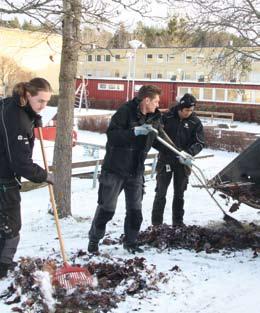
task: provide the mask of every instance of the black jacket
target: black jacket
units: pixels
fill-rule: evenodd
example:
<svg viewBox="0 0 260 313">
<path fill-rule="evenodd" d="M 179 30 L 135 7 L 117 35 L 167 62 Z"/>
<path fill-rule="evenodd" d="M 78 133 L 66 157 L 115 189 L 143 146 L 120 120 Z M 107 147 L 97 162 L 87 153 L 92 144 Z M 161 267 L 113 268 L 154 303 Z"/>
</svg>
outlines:
<svg viewBox="0 0 260 313">
<path fill-rule="evenodd" d="M 164 130 L 169 137 L 179 150 L 183 150 L 194 156 L 202 150 L 204 146 L 204 135 L 203 126 L 199 118 L 193 113 L 186 119 L 180 120 L 178 113 L 178 106 L 175 106 L 167 113 L 162 117 L 162 121 L 164 126 Z M 159 155 L 159 161 L 171 164 L 175 158 L 176 161 L 176 155 L 167 148 L 161 148 Z"/>
<path fill-rule="evenodd" d="M 24 177 L 29 180 L 35 182 L 42 182 L 46 180 L 47 172 L 37 164 L 33 163 L 32 158 L 32 154 L 34 143 L 34 128 L 36 123 L 39 124 L 40 115 L 36 114 L 29 105 L 22 107 L 19 105 L 20 101 L 18 96 L 15 96 L 0 100 L 0 178 L 5 178 Z"/>
<path fill-rule="evenodd" d="M 116 113 L 112 117 L 107 132 L 107 136 L 106 153 L 102 169 L 123 176 L 143 174 L 144 170 L 144 162 L 148 152 L 153 145 L 154 147 L 155 135 L 152 131 L 146 136 L 135 136 L 134 131 L 134 127 L 145 123 L 150 124 L 156 129 L 160 129 L 161 125 L 161 115 L 159 109 L 152 113 L 145 115 L 142 114 L 139 108 L 139 100 L 135 98 L 121 106 Z"/>
</svg>

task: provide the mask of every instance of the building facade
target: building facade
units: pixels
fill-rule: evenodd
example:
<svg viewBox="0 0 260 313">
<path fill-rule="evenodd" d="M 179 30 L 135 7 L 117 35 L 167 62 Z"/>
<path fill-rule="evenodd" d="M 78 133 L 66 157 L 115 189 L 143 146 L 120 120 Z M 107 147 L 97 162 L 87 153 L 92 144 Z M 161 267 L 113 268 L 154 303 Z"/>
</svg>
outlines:
<svg viewBox="0 0 260 313">
<path fill-rule="evenodd" d="M 81 53 L 79 57 L 78 68 L 78 75 L 93 77 L 108 77 L 136 79 L 166 79 L 188 81 L 229 81 L 256 82 L 260 82 L 260 61 L 252 62 L 250 71 L 242 74 L 236 70 L 233 64 L 226 65 L 224 69 L 219 69 L 212 63 L 212 59 L 222 53 L 223 48 L 141 48 L 137 49 L 94 49 L 86 53 Z"/>
</svg>

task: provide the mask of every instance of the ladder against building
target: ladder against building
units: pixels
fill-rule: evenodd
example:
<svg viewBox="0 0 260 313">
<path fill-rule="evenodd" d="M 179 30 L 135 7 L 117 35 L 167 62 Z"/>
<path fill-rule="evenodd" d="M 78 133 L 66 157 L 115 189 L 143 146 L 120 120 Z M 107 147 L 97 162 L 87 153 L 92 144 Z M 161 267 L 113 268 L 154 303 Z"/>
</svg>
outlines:
<svg viewBox="0 0 260 313">
<path fill-rule="evenodd" d="M 79 109 L 79 113 L 83 107 L 84 109 L 85 107 L 86 111 L 87 111 L 89 107 L 90 103 L 89 104 L 88 98 L 89 92 L 87 88 L 88 86 L 88 79 L 85 79 L 82 75 L 81 77 L 81 81 L 75 93 L 75 100 L 74 107 Z"/>
</svg>

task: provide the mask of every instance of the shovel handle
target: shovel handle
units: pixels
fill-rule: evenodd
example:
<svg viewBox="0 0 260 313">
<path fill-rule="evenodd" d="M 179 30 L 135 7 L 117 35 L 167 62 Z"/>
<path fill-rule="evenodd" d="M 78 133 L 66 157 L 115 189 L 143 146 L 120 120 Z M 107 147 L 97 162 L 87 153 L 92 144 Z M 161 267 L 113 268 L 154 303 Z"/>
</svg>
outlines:
<svg viewBox="0 0 260 313">
<path fill-rule="evenodd" d="M 57 230 L 60 247 L 63 260 L 63 261 L 66 265 L 67 262 L 67 259 L 64 246 L 64 242 L 62 236 L 61 231 L 58 214 L 54 194 L 53 187 L 52 185 L 48 183 L 48 186 L 51 204 L 53 209 L 56 227 Z M 49 174 L 48 162 L 47 164 L 47 159 L 43 142 L 42 127 L 39 127 L 38 129 L 40 141 L 41 148 L 43 159 L 45 169 Z"/>
<path fill-rule="evenodd" d="M 193 158 L 190 159 L 192 160 L 190 168 L 193 173 L 206 191 L 216 204 L 223 213 L 225 216 L 229 216 L 224 210 L 217 200 L 215 198 L 210 192 L 207 186 L 207 182 L 205 177 L 202 171 L 199 167 L 194 164 L 193 159 Z M 186 158 L 185 154 L 177 149 L 173 146 L 167 142 L 158 135 L 158 131 L 156 129 L 152 129 L 156 135 L 157 140 L 167 147 L 172 151 L 178 155 L 184 158 Z M 192 167 L 193 165 L 198 171 L 202 177 L 201 179 L 200 177 Z"/>
</svg>

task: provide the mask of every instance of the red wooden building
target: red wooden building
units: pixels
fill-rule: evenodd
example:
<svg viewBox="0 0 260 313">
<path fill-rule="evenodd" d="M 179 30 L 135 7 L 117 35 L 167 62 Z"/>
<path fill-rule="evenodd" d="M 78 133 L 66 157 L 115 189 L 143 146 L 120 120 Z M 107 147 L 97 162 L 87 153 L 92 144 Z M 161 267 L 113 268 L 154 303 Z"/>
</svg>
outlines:
<svg viewBox="0 0 260 313">
<path fill-rule="evenodd" d="M 116 109 L 123 103 L 132 97 L 132 95 L 137 93 L 141 86 L 151 84 L 158 86 L 162 89 L 162 94 L 160 104 L 160 108 L 167 108 L 175 103 L 177 97 L 180 97 L 187 92 L 191 93 L 197 98 L 198 103 L 202 103 L 205 105 L 235 105 L 239 104 L 241 105 L 260 106 L 260 84 L 252 83 L 222 82 L 209 82 L 187 81 L 158 80 L 146 79 L 140 80 L 138 79 L 134 81 L 120 78 L 94 78 L 90 77 L 85 80 L 86 89 L 88 92 L 88 99 L 92 108 L 112 109 Z M 82 79 L 77 79 L 76 84 L 76 89 L 82 81 Z M 134 87 L 134 93 L 132 91 Z"/>
</svg>

